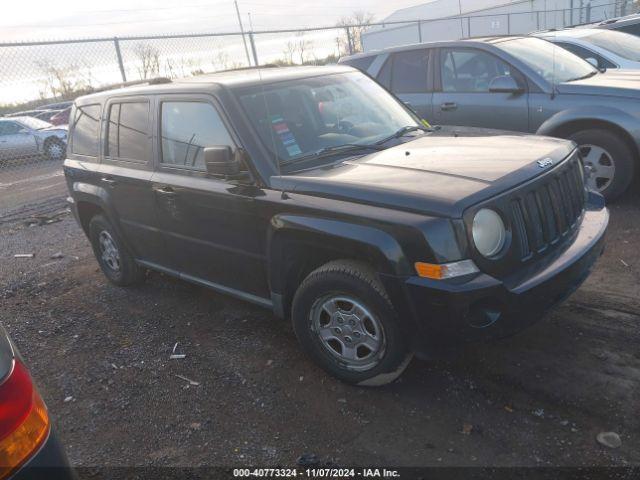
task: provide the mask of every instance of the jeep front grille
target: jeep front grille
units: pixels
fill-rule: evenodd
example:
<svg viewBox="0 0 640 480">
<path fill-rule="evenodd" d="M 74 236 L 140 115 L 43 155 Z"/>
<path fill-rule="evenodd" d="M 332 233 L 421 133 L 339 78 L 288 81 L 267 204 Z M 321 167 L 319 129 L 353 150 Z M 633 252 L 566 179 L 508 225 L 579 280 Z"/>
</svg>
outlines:
<svg viewBox="0 0 640 480">
<path fill-rule="evenodd" d="M 514 245 L 519 248 L 521 260 L 526 261 L 536 253 L 542 253 L 550 246 L 555 244 L 572 232 L 578 224 L 584 210 L 585 198 L 585 190 L 582 172 L 582 163 L 576 151 L 570 159 L 545 178 L 544 182 L 536 183 L 530 188 L 518 193 L 510 202 Z"/>
</svg>

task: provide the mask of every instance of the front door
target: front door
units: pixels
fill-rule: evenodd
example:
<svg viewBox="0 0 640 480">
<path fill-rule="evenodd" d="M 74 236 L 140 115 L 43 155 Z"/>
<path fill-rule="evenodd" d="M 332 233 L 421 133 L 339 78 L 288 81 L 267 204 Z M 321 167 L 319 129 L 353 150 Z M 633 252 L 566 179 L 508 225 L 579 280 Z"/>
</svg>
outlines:
<svg viewBox="0 0 640 480">
<path fill-rule="evenodd" d="M 490 81 L 497 76 L 510 75 L 524 88 L 525 82 L 521 74 L 503 60 L 492 54 L 479 49 L 467 48 L 445 48 L 440 51 L 439 69 L 440 77 L 440 88 L 433 95 L 433 105 L 435 124 L 491 128 L 525 132 L 529 131 L 528 116 L 528 94 L 526 90 L 521 94 L 489 92 Z"/>
<path fill-rule="evenodd" d="M 159 99 L 160 138 L 159 167 L 153 178 L 153 184 L 158 214 L 166 241 L 170 268 L 188 278 L 209 283 L 218 288 L 227 288 L 264 298 L 268 295 L 264 255 L 265 227 L 257 216 L 256 199 L 265 194 L 260 188 L 240 182 L 213 177 L 206 173 L 203 148 L 215 146 L 238 146 L 212 98 L 197 96 L 168 96 Z"/>
<path fill-rule="evenodd" d="M 30 132 L 27 128 L 14 121 L 7 120 L 5 121 L 0 121 L 0 161 L 23 157 L 36 155 L 38 151 L 35 135 Z"/>
</svg>

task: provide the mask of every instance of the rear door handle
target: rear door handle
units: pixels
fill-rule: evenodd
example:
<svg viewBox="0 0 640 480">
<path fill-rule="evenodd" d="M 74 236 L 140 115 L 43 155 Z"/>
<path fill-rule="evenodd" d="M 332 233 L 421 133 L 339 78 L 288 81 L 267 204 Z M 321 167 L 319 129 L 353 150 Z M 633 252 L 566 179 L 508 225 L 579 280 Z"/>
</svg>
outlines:
<svg viewBox="0 0 640 480">
<path fill-rule="evenodd" d="M 456 110 L 458 106 L 457 107 L 457 103 L 453 102 L 445 102 L 440 105 L 440 109 L 443 111 L 449 111 Z"/>
<path fill-rule="evenodd" d="M 172 196 L 176 195 L 176 192 L 172 187 L 168 186 L 163 186 L 159 187 L 154 187 L 153 190 L 157 193 L 166 196 Z"/>
<path fill-rule="evenodd" d="M 116 184 L 117 183 L 116 180 L 109 176 L 106 176 L 101 179 L 103 183 L 108 184 L 106 185 L 112 186 Z"/>
</svg>

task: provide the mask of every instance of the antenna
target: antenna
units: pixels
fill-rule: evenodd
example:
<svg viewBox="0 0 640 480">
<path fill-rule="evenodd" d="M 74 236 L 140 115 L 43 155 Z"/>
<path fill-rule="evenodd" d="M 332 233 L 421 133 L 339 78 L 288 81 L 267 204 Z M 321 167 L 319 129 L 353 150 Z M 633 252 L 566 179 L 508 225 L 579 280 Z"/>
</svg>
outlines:
<svg viewBox="0 0 640 480">
<path fill-rule="evenodd" d="M 256 64 L 256 69 L 258 74 L 261 92 L 266 114 L 267 114 L 267 119 L 269 123 L 268 128 L 270 134 L 271 142 L 272 140 L 273 153 L 275 157 L 276 165 L 278 176 L 282 176 L 280 161 L 274 134 L 271 115 L 266 97 L 266 92 L 263 80 L 260 66 Z M 253 32 L 253 26 L 251 16 L 249 12 L 249 21 L 250 31 Z M 281 197 L 283 200 L 287 198 L 285 191 L 282 188 L 281 193 Z"/>
<path fill-rule="evenodd" d="M 555 60 L 556 54 L 556 49 L 559 48 L 555 43 L 552 43 L 553 47 L 552 54 L 552 88 L 551 99 L 555 99 L 556 89 L 556 58 Z"/>
</svg>

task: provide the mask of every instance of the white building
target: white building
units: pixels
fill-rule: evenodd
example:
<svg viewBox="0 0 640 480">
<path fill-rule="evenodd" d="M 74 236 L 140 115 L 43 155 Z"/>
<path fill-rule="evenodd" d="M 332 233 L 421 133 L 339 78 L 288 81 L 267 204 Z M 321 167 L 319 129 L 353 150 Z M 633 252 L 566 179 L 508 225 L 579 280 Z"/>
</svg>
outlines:
<svg viewBox="0 0 640 480">
<path fill-rule="evenodd" d="M 630 9 L 628 5 L 620 3 L 614 4 L 613 0 L 432 0 L 423 4 L 399 10 L 381 22 L 411 22 L 407 23 L 371 26 L 362 35 L 362 43 L 365 51 L 374 50 L 399 45 L 441 40 L 452 40 L 470 37 L 515 34 L 523 34 L 542 29 L 561 28 L 570 25 L 597 21 L 623 14 Z"/>
</svg>

